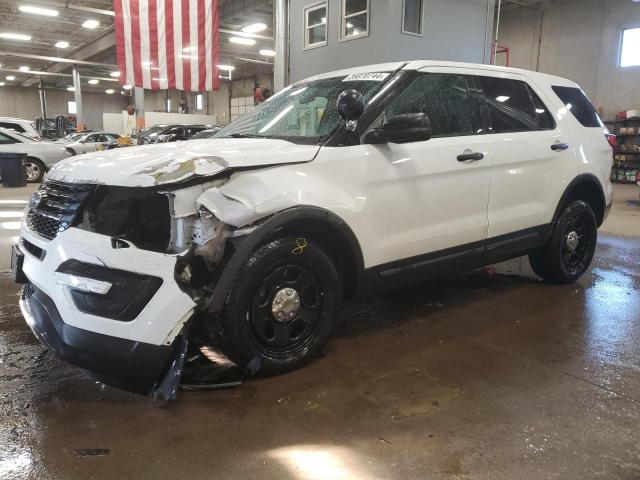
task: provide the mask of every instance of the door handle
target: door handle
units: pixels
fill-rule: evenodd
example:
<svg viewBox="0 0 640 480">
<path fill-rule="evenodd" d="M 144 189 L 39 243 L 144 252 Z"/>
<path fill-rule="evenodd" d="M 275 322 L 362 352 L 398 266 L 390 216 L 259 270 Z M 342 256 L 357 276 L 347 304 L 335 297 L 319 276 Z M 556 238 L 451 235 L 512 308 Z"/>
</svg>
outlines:
<svg viewBox="0 0 640 480">
<path fill-rule="evenodd" d="M 555 151 L 561 151 L 565 150 L 569 148 L 569 145 L 565 143 L 555 143 L 551 145 L 551 149 Z"/>
<path fill-rule="evenodd" d="M 484 154 L 480 152 L 475 152 L 473 153 L 466 153 L 458 155 L 456 159 L 460 162 L 470 161 L 468 160 L 477 161 L 481 160 L 484 158 Z"/>
</svg>

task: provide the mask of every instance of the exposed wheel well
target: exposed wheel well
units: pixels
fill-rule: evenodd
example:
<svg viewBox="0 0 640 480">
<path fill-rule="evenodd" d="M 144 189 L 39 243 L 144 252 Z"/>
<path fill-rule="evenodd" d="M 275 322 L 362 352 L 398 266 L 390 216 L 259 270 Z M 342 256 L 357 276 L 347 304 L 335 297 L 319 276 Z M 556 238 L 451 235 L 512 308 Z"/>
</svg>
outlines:
<svg viewBox="0 0 640 480">
<path fill-rule="evenodd" d="M 317 242 L 334 260 L 342 278 L 344 297 L 350 298 L 356 295 L 360 286 L 362 265 L 360 252 L 353 251 L 360 246 L 353 245 L 354 239 L 350 238 L 342 229 L 332 223 L 318 219 L 312 218 L 308 219 L 298 219 L 283 226 L 274 233 L 272 237 L 279 237 L 286 234 L 305 238 L 310 243 Z"/>
<path fill-rule="evenodd" d="M 582 200 L 589 204 L 595 215 L 598 227 L 603 223 L 606 208 L 603 190 L 598 180 L 591 175 L 582 175 L 573 180 L 564 193 L 553 220 L 557 219 L 563 208 L 571 202 L 577 200 Z"/>
</svg>

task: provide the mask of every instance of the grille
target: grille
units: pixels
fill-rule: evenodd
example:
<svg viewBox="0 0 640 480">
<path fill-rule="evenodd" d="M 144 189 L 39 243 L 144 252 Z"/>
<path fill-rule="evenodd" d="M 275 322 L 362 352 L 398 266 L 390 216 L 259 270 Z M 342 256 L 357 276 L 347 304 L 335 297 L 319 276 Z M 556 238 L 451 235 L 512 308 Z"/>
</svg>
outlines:
<svg viewBox="0 0 640 480">
<path fill-rule="evenodd" d="M 32 198 L 26 220 L 28 228 L 46 238 L 53 239 L 61 232 L 72 226 L 83 204 L 93 189 L 95 185 L 77 184 L 71 184 L 49 181 L 45 181 Z"/>
</svg>

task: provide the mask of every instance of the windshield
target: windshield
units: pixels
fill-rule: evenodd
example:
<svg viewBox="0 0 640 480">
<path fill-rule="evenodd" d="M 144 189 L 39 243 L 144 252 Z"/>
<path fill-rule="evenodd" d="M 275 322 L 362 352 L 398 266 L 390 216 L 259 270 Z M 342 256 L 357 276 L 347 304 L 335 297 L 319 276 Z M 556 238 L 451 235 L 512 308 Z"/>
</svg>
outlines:
<svg viewBox="0 0 640 480">
<path fill-rule="evenodd" d="M 74 142 L 79 140 L 86 135 L 88 134 L 84 133 L 77 133 L 75 134 L 71 134 L 66 137 L 65 136 L 65 141 L 68 142 Z"/>
<path fill-rule="evenodd" d="M 168 128 L 167 127 L 166 125 L 160 126 L 162 125 L 155 125 L 157 126 L 150 127 L 140 132 L 139 137 L 155 136 L 161 133 Z"/>
<path fill-rule="evenodd" d="M 313 81 L 294 85 L 286 88 L 249 112 L 235 120 L 218 132 L 215 138 L 226 137 L 243 137 L 274 138 L 303 143 L 314 143 L 326 141 L 341 123 L 341 119 L 337 110 L 336 101 L 341 92 L 347 89 L 356 89 L 362 93 L 366 101 L 374 95 L 392 74 L 385 72 L 379 73 L 357 74 Z"/>
<path fill-rule="evenodd" d="M 12 131 L 12 135 L 13 134 L 18 137 L 24 142 L 22 143 L 31 143 L 31 142 L 35 143 L 39 142 L 39 140 L 34 138 L 15 131 Z"/>
</svg>

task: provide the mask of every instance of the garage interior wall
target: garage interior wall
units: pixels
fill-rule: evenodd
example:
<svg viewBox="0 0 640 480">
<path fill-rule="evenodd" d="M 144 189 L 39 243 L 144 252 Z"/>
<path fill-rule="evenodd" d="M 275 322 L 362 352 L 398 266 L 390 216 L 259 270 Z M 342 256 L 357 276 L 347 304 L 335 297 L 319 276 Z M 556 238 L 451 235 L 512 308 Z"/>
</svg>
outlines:
<svg viewBox="0 0 640 480">
<path fill-rule="evenodd" d="M 602 108 L 605 119 L 612 120 L 617 112 L 640 107 L 640 67 L 622 68 L 618 66 L 623 28 L 640 27 L 640 4 L 627 0 L 558 0 L 543 4 L 537 9 L 516 7 L 502 10 L 498 43 L 510 48 L 511 66 L 544 72 L 568 78 L 580 84 L 597 108 Z M 498 64 L 504 64 L 504 56 L 498 56 Z"/>
<path fill-rule="evenodd" d="M 341 19 L 341 0 L 329 0 L 327 26 L 328 34 L 327 45 L 304 50 L 304 8 L 321 3 L 317 0 L 290 0 L 290 81 L 296 81 L 315 74 L 345 68 L 376 63 L 417 59 L 428 59 L 488 63 L 493 22 L 494 0 L 434 0 L 424 1 L 423 22 L 423 36 L 402 33 L 402 22 L 403 0 L 370 0 L 369 36 L 339 42 Z"/>
<path fill-rule="evenodd" d="M 1 87 L 0 92 L 0 116 L 9 116 L 32 120 L 41 116 L 39 94 L 37 88 L 23 88 Z M 103 112 L 116 113 L 121 112 L 128 104 L 128 99 L 119 94 L 109 95 L 102 93 L 94 93 L 82 91 L 83 111 L 87 128 L 92 129 L 102 129 L 102 116 Z M 73 92 L 58 90 L 46 90 L 47 100 L 47 114 L 50 119 L 58 115 L 68 115 L 68 101 L 74 101 Z"/>
</svg>

